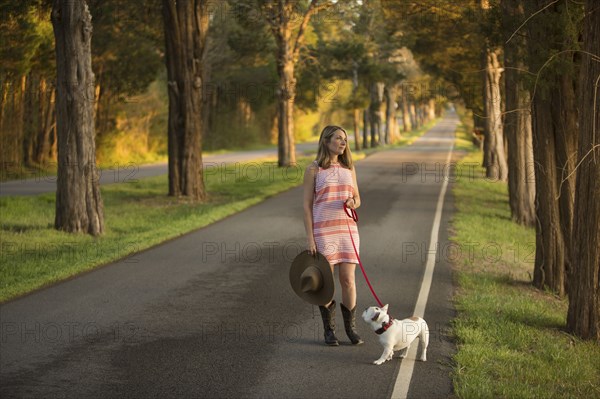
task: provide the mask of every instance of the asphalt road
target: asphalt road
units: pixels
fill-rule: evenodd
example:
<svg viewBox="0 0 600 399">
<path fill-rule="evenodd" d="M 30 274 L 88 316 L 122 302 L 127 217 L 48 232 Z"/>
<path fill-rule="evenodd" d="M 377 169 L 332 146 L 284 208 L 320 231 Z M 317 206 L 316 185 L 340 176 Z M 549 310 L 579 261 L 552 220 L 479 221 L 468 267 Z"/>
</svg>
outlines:
<svg viewBox="0 0 600 399">
<path fill-rule="evenodd" d="M 302 187 L 297 187 L 205 228 L 0 306 L 0 397 L 93 398 L 121 397 L 144 398 L 187 397 L 218 398 L 386 398 L 391 396 L 402 359 L 396 358 L 378 367 L 370 363 L 382 354 L 377 337 L 360 318 L 356 325 L 366 344 L 353 348 L 345 336 L 339 308 L 337 316 L 339 347 L 324 346 L 319 311 L 295 297 L 287 279 L 290 261 L 304 247 L 305 237 L 302 216 Z M 390 306 L 390 313 L 398 319 L 412 315 L 423 275 L 436 204 L 457 118 L 451 113 L 412 146 L 376 153 L 356 164 L 363 206 L 358 209 L 362 259 L 379 298 Z M 416 362 L 407 396 L 417 398 L 451 397 L 450 360 L 454 346 L 448 335 L 448 321 L 453 317 L 451 272 L 446 255 L 448 221 L 453 209 L 452 195 L 446 195 L 441 222 L 438 256 L 425 316 L 431 331 L 427 362 Z M 357 269 L 358 309 L 376 304 Z M 339 284 L 335 299 L 341 300 Z"/>
<path fill-rule="evenodd" d="M 125 164 L 116 164 L 109 168 L 99 170 L 99 180 L 101 185 L 130 182 L 136 179 L 164 174 L 168 173 L 168 163 L 161 163 L 140 165 L 133 162 Z M 56 176 L 40 172 L 33 172 L 31 177 L 0 182 L 0 196 L 18 196 L 36 195 L 56 191 Z M 230 165 L 239 162 L 245 162 L 272 157 L 277 157 L 277 147 L 258 150 L 233 152 L 222 154 L 203 155 L 203 166 L 208 169 L 224 164 Z M 296 153 L 298 157 L 306 152 L 316 151 L 316 143 L 301 143 L 296 145 Z M 3 173 L 8 177 L 17 175 L 15 167 L 9 167 Z"/>
</svg>

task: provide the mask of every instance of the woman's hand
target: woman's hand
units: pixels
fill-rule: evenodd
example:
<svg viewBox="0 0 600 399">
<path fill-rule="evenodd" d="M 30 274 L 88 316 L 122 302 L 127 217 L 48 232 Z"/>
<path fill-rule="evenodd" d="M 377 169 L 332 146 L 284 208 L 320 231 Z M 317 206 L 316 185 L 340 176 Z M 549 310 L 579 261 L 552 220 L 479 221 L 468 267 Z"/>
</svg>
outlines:
<svg viewBox="0 0 600 399">
<path fill-rule="evenodd" d="M 349 197 L 345 202 L 347 208 L 352 209 L 356 209 L 356 202 L 354 198 L 353 197 Z"/>
<path fill-rule="evenodd" d="M 307 249 L 311 254 L 312 255 L 316 255 L 317 251 L 316 243 L 313 237 L 308 239 Z"/>
</svg>

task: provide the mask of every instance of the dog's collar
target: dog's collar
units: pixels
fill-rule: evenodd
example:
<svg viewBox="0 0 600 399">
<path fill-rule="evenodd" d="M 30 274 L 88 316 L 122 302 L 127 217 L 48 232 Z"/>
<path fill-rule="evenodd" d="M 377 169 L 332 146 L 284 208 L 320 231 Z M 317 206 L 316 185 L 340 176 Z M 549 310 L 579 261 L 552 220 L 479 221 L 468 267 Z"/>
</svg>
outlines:
<svg viewBox="0 0 600 399">
<path fill-rule="evenodd" d="M 394 318 L 390 317 L 388 322 L 387 323 L 383 323 L 381 328 L 375 330 L 375 333 L 379 335 L 383 334 L 393 323 L 393 319 Z"/>
</svg>

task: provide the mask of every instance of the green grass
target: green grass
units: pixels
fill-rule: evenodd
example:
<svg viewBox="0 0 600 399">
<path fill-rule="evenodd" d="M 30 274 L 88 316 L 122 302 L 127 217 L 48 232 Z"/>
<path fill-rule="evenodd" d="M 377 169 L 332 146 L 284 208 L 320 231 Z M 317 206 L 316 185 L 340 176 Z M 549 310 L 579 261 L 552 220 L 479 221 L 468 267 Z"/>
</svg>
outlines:
<svg viewBox="0 0 600 399">
<path fill-rule="evenodd" d="M 302 183 L 304 169 L 315 157 L 301 157 L 298 162 L 297 170 L 286 174 L 276 166 L 275 159 L 264 160 L 227 166 L 229 173 L 221 173 L 223 166 L 210 170 L 206 177 L 206 186 L 209 196 L 207 201 L 201 204 L 189 203 L 184 199 L 177 199 L 166 196 L 168 184 L 167 175 L 141 179 L 134 182 L 120 183 L 101 186 L 101 193 L 104 203 L 106 233 L 96 238 L 81 234 L 70 234 L 54 230 L 55 193 L 32 196 L 0 197 L 0 259 L 2 263 L 0 270 L 0 303 L 44 286 L 123 258 L 167 240 L 205 226 L 260 202 L 269 197 Z M 409 140 L 394 145 L 406 145 L 424 133 L 433 123 L 429 124 L 406 135 Z M 382 146 L 377 148 L 354 152 L 353 157 L 356 162 L 371 153 L 390 147 Z M 248 164 L 254 165 L 249 169 L 245 169 Z M 262 173 L 257 178 L 257 169 Z"/>
<path fill-rule="evenodd" d="M 452 256 L 455 262 L 458 287 L 455 303 L 458 314 L 452 325 L 458 348 L 453 376 L 455 393 L 462 398 L 583 398 L 600 397 L 600 346 L 595 343 L 578 340 L 565 332 L 567 301 L 533 288 L 530 283 L 535 255 L 535 230 L 517 225 L 511 221 L 506 184 L 487 181 L 481 167 L 481 152 L 475 151 L 463 158 L 461 171 L 472 171 L 459 176 L 455 185 L 456 212 L 452 222 L 452 241 L 458 245 Z M 462 140 L 467 140 L 463 134 L 468 130 L 463 127 Z"/>
<path fill-rule="evenodd" d="M 221 174 L 221 168 L 212 169 L 206 179 L 209 198 L 205 203 L 195 204 L 166 196 L 167 186 L 167 175 L 141 179 L 136 182 L 120 183 L 102 186 L 101 193 L 104 202 L 106 233 L 99 238 L 65 233 L 54 230 L 55 194 L 51 193 L 35 196 L 1 197 L 0 204 L 2 217 L 0 233 L 1 237 L 0 302 L 8 299 L 126 256 L 221 219 L 301 183 L 304 168 L 310 161 L 309 157 L 298 160 L 297 172 L 292 170 L 286 177 L 273 160 L 251 162 L 260 168 L 244 169 L 249 163 L 228 166 L 229 173 Z"/>
</svg>

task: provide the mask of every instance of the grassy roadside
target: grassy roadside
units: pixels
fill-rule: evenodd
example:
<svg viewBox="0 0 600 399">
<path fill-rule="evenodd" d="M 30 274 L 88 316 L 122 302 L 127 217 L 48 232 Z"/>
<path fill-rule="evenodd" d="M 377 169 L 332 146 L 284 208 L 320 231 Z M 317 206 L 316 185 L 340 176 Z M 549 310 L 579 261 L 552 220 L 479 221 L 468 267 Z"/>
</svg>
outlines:
<svg viewBox="0 0 600 399">
<path fill-rule="evenodd" d="M 301 183 L 304 169 L 311 160 L 305 157 L 299 160 L 296 167 L 278 168 L 275 160 L 264 160 L 217 167 L 206 171 L 206 186 L 210 198 L 205 202 L 198 205 L 166 196 L 168 184 L 167 174 L 159 176 L 102 186 L 101 192 L 104 203 L 106 232 L 102 237 L 96 238 L 85 235 L 74 235 L 53 230 L 55 193 L 32 196 L 1 197 L 0 202 L 2 217 L 1 240 L 0 301 L 4 301 L 50 283 L 56 282 L 90 269 L 122 258 L 167 240 L 205 226 L 257 203 L 269 197 Z"/>
<path fill-rule="evenodd" d="M 70 277 L 104 264 L 112 262 L 167 240 L 205 226 L 260 202 L 269 197 L 298 185 L 302 183 L 304 168 L 314 157 L 300 157 L 297 167 L 283 169 L 277 168 L 275 159 L 264 160 L 237 164 L 212 168 L 206 172 L 206 184 L 209 197 L 205 203 L 194 204 L 168 197 L 165 193 L 168 186 L 166 175 L 101 186 L 101 192 L 104 203 L 106 232 L 102 237 L 96 238 L 59 232 L 53 229 L 55 206 L 55 193 L 31 196 L 0 197 L 0 290 L 0 303 L 41 287 Z M 405 134 L 405 138 L 394 146 L 408 145 L 434 124 L 430 123 L 420 129 Z M 369 154 L 390 147 L 383 146 L 378 148 L 355 152 L 353 156 L 354 160 L 360 160 Z"/>
<path fill-rule="evenodd" d="M 481 152 L 475 151 L 470 153 L 460 161 L 459 173 L 453 191 L 455 196 L 456 212 L 452 222 L 452 239 L 458 249 L 453 255 L 458 287 L 455 300 L 458 315 L 453 324 L 453 331 L 458 345 L 453 376 L 454 389 L 457 396 L 463 398 L 521 397 L 525 398 L 576 397 L 584 398 L 600 397 L 600 345 L 579 340 L 565 332 L 567 304 L 565 300 L 535 289 L 530 284 L 535 254 L 535 230 L 517 225 L 511 221 L 506 184 L 486 180 L 481 165 Z M 459 140 L 467 140 L 464 126 L 459 131 Z"/>
</svg>

